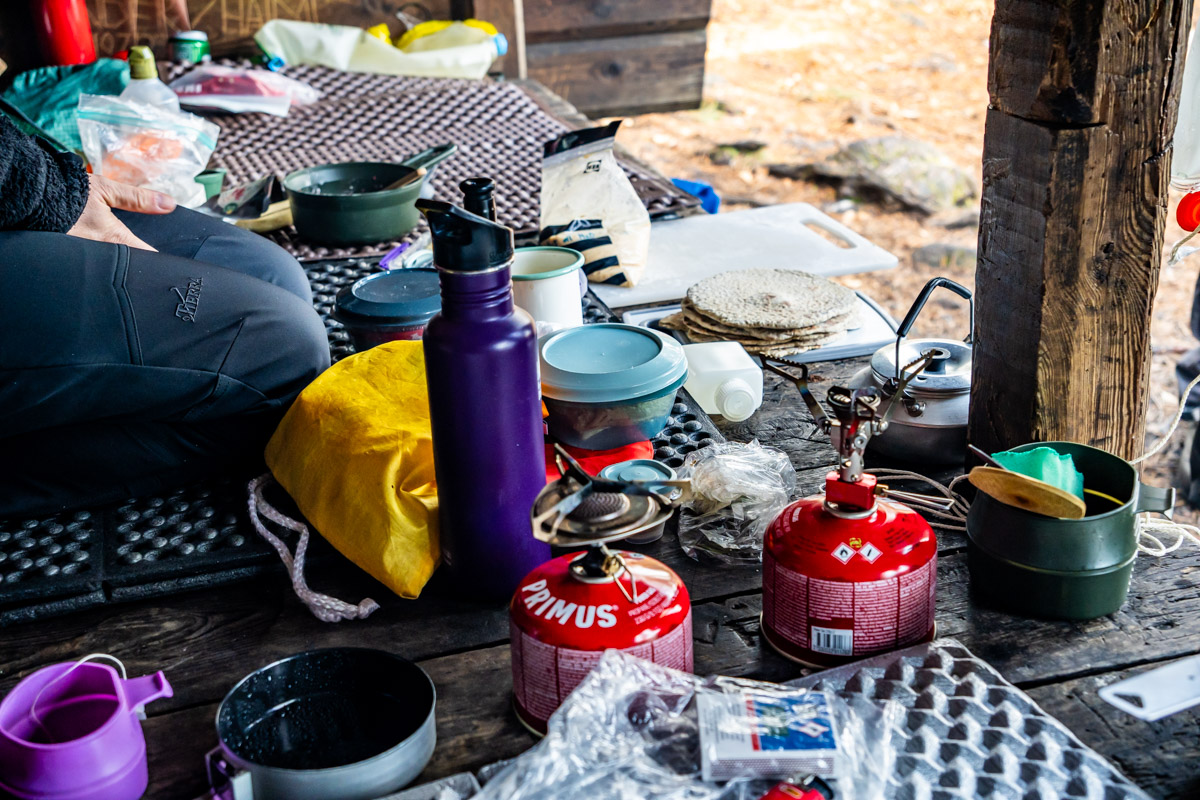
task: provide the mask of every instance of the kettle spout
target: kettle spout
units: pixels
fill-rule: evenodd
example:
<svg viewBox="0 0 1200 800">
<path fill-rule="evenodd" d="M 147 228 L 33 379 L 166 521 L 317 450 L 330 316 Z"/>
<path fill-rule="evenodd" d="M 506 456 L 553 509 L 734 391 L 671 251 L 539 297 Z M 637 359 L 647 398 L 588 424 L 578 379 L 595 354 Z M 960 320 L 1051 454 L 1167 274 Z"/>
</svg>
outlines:
<svg viewBox="0 0 1200 800">
<path fill-rule="evenodd" d="M 173 690 L 161 670 L 154 674 L 132 679 L 126 679 L 122 681 L 126 704 L 129 710 L 136 710 L 157 699 L 173 697 Z"/>
</svg>

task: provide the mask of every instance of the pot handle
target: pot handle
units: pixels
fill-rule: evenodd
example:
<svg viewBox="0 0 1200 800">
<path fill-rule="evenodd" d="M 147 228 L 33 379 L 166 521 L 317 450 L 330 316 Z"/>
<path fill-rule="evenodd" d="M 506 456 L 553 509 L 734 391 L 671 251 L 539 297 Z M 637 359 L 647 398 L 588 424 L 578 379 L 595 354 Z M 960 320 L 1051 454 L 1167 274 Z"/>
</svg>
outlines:
<svg viewBox="0 0 1200 800">
<path fill-rule="evenodd" d="M 974 327 L 974 306 L 972 292 L 954 281 L 944 277 L 935 277 L 927 282 L 907 313 L 897 330 L 898 339 L 903 339 L 908 333 L 933 291 L 941 286 L 947 288 L 969 302 L 970 328 L 967 337 L 963 340 L 968 343 L 972 343 Z"/>
<path fill-rule="evenodd" d="M 214 800 L 253 800 L 253 787 L 250 773 L 236 768 L 225 759 L 220 747 L 215 747 L 206 754 L 205 761 L 209 782 Z"/>
<path fill-rule="evenodd" d="M 1139 482 L 1138 498 L 1135 507 L 1135 513 L 1146 512 L 1160 512 L 1169 519 L 1172 518 L 1176 492 L 1174 487 L 1162 488 Z"/>
<path fill-rule="evenodd" d="M 440 145 L 428 148 L 405 159 L 400 164 L 415 170 L 424 167 L 428 169 L 448 158 L 456 152 L 458 146 L 453 143 L 445 143 Z"/>
</svg>

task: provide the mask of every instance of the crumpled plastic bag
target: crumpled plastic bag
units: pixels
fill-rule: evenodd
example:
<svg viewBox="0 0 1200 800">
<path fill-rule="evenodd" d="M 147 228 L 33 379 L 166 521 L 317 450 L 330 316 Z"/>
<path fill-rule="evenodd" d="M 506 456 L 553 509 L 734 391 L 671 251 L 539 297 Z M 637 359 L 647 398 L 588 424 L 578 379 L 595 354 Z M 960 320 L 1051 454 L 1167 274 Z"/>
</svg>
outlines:
<svg viewBox="0 0 1200 800">
<path fill-rule="evenodd" d="M 306 105 L 317 101 L 322 96 L 319 91 L 306 83 L 269 70 L 238 68 L 216 65 L 201 65 L 171 82 L 169 86 L 178 96 L 182 107 L 237 113 L 261 112 L 285 118 L 292 105 Z"/>
<path fill-rule="evenodd" d="M 747 444 L 732 442 L 718 443 L 688 454 L 678 472 L 679 478 L 690 478 L 692 495 L 682 505 L 678 533 L 681 546 L 690 557 L 701 561 L 702 554 L 719 562 L 733 564 L 753 564 L 761 561 L 764 535 L 769 525 L 790 502 L 796 486 L 796 474 L 788 456 L 782 451 L 761 445 L 755 440 Z"/>
<path fill-rule="evenodd" d="M 185 207 L 195 207 L 206 202 L 204 189 L 194 177 L 205 169 L 216 145 L 220 127 L 196 115 L 172 112 L 155 106 L 113 96 L 84 95 L 79 98 L 78 123 L 83 152 L 94 173 L 118 182 L 167 193 Z"/>
<path fill-rule="evenodd" d="M 657 800 L 755 800 L 780 779 L 792 775 L 789 765 L 772 761 L 769 753 L 756 768 L 741 771 L 725 783 L 703 780 L 704 752 L 748 732 L 741 725 L 751 724 L 749 717 L 727 719 L 715 739 L 705 736 L 698 709 L 702 697 L 713 700 L 748 694 L 805 706 L 809 701 L 827 708 L 839 749 L 830 769 L 838 800 L 875 800 L 881 796 L 896 759 L 891 734 L 895 703 L 874 704 L 864 698 L 844 699 L 835 694 L 718 676 L 703 679 L 610 649 L 549 720 L 547 737 L 496 774 L 472 800 L 532 800 L 653 798 Z M 763 736 L 772 738 L 771 746 L 806 738 L 805 721 L 798 716 L 766 713 L 759 716 Z"/>
</svg>

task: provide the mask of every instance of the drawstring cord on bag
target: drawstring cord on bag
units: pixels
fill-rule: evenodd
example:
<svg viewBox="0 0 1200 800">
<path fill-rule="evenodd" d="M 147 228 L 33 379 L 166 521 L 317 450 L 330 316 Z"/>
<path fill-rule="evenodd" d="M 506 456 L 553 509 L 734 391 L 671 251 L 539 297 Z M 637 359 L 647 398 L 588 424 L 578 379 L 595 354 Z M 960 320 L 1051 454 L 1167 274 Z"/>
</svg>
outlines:
<svg viewBox="0 0 1200 800">
<path fill-rule="evenodd" d="M 911 471 L 879 468 L 866 471 L 880 478 L 898 481 L 917 481 L 927 484 L 948 500 L 953 500 L 954 504 L 947 510 L 921 509 L 933 528 L 966 533 L 965 520 L 971 504 L 956 492 L 958 485 L 968 478 L 964 475 L 954 478 L 948 487 L 932 479 Z M 1155 557 L 1162 557 L 1180 548 L 1186 540 L 1200 547 L 1200 527 L 1175 522 L 1168 519 L 1151 519 L 1144 515 L 1138 515 L 1138 552 Z M 1200 383 L 1200 375 L 1196 375 L 1184 390 L 1179 407 L 1166 432 L 1153 447 L 1138 458 L 1130 461 L 1130 465 L 1137 465 L 1162 451 L 1174 435 L 1184 415 L 1186 400 Z M 1172 535 L 1177 537 L 1172 544 L 1164 544 L 1163 537 Z M 1093 491 L 1089 493 L 1105 497 L 1120 506 L 1120 501 Z"/>
<path fill-rule="evenodd" d="M 104 653 L 92 653 L 81 658 L 61 674 L 48 682 L 39 690 L 31 704 L 28 715 L 38 728 L 42 730 L 47 736 L 53 739 L 53 734 L 38 713 L 38 705 L 45 693 L 53 686 L 66 678 L 79 667 L 88 662 L 99 659 L 109 660 L 115 664 L 123 680 L 127 680 L 126 668 L 120 659 L 112 655 Z M 144 711 L 139 710 L 140 718 L 144 718 Z"/>
<path fill-rule="evenodd" d="M 248 506 L 251 523 L 262 538 L 276 550 L 289 573 L 295 594 L 317 618 L 325 622 L 339 622 L 343 620 L 364 619 L 380 607 L 373 599 L 365 598 L 357 606 L 315 591 L 307 586 L 304 576 L 304 564 L 310 533 L 308 526 L 287 516 L 270 505 L 263 495 L 264 488 L 273 478 L 268 472 L 251 481 L 248 487 Z M 271 521 L 300 535 L 294 556 L 283 541 L 269 531 L 259 517 L 259 513 Z"/>
</svg>

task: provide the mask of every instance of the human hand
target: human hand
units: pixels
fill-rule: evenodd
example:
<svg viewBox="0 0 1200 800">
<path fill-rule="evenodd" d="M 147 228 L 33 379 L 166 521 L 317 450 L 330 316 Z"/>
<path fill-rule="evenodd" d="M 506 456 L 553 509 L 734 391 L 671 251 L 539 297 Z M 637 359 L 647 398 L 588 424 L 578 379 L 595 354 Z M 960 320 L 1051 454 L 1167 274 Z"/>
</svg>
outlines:
<svg viewBox="0 0 1200 800">
<path fill-rule="evenodd" d="M 89 174 L 90 189 L 85 208 L 73 227 L 68 231 L 68 235 L 96 241 L 123 244 L 140 249 L 154 251 L 152 247 L 134 235 L 112 212 L 113 208 L 141 213 L 164 214 L 173 211 L 176 206 L 175 200 L 165 194 L 116 182 L 98 175 Z"/>
</svg>

